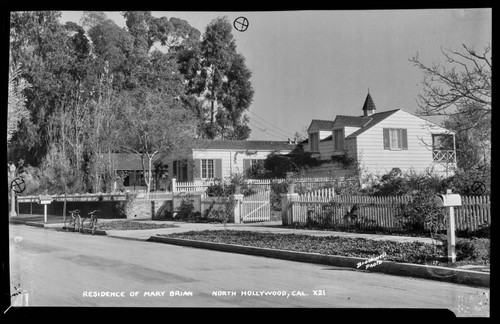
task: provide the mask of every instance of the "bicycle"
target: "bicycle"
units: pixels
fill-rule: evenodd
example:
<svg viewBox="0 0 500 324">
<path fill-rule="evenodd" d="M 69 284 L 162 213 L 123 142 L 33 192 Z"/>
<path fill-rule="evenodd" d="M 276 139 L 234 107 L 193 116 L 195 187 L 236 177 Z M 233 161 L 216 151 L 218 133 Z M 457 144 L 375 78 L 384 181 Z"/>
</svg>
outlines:
<svg viewBox="0 0 500 324">
<path fill-rule="evenodd" d="M 91 228 L 91 232 L 93 236 L 95 233 L 97 222 L 98 221 L 97 214 L 100 213 L 100 210 L 93 210 L 88 213 L 89 217 L 86 217 L 81 220 L 80 232 L 84 227 L 84 224 L 85 220 L 89 219 L 88 226 L 90 230 Z"/>
<path fill-rule="evenodd" d="M 73 225 L 73 231 L 76 231 L 76 227 L 78 223 L 78 229 L 80 232 L 80 226 L 81 222 L 80 211 L 77 209 L 69 211 L 71 217 L 68 223 L 68 227 L 66 225 L 66 220 L 65 218 L 64 224 L 64 228 L 66 229 L 70 226 Z"/>
</svg>

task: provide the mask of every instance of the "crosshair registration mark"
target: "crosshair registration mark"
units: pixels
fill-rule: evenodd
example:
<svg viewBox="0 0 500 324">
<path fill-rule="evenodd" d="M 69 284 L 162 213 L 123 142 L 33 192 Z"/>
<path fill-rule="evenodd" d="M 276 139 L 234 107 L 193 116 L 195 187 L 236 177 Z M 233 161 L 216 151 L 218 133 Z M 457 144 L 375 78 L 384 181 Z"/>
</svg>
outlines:
<svg viewBox="0 0 500 324">
<path fill-rule="evenodd" d="M 485 193 L 486 189 L 486 185 L 483 183 L 479 181 L 475 181 L 471 186 L 471 190 L 474 194 L 481 195 Z"/>
<path fill-rule="evenodd" d="M 18 194 L 23 192 L 26 188 L 26 185 L 23 179 L 21 178 L 15 178 L 11 183 L 11 189 Z"/>
<path fill-rule="evenodd" d="M 239 17 L 234 20 L 233 25 L 235 29 L 241 32 L 243 32 L 247 30 L 249 25 L 248 19 L 242 16 L 243 17 Z"/>
</svg>

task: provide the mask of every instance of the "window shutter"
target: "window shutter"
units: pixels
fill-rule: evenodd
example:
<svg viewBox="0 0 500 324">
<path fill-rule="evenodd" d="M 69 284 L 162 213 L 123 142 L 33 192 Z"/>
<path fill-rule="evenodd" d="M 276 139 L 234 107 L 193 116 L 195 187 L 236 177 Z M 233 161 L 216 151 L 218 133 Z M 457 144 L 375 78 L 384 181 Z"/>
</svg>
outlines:
<svg viewBox="0 0 500 324">
<path fill-rule="evenodd" d="M 251 160 L 249 159 L 243 159 L 243 172 L 247 171 L 250 167 L 251 163 Z"/>
<path fill-rule="evenodd" d="M 214 173 L 214 177 L 220 179 L 222 179 L 222 159 L 214 159 L 214 169 L 215 167 Z"/>
<path fill-rule="evenodd" d="M 341 150 L 344 150 L 344 129 L 342 129 L 341 131 L 340 129 L 339 135 L 340 139 L 339 143 L 340 141 L 340 145 L 339 149 Z"/>
<path fill-rule="evenodd" d="M 173 166 L 172 173 L 173 177 L 177 178 L 177 173 L 178 169 L 177 167 L 178 161 L 176 160 L 173 161 Z"/>
<path fill-rule="evenodd" d="M 389 150 L 390 148 L 389 129 L 385 128 L 384 128 L 383 131 L 383 140 L 384 148 L 385 150 Z"/>
<path fill-rule="evenodd" d="M 404 150 L 408 150 L 407 135 L 407 129 L 401 129 L 401 133 L 402 149 Z"/>
<path fill-rule="evenodd" d="M 193 160 L 194 162 L 193 179 L 196 180 L 200 180 L 201 178 L 201 159 L 195 159 Z"/>
</svg>

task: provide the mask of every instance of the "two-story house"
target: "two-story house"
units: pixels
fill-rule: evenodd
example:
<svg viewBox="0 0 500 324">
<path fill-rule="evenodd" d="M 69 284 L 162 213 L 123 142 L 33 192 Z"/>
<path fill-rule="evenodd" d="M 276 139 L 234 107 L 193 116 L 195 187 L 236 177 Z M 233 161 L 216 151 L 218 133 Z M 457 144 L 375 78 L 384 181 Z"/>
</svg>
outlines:
<svg viewBox="0 0 500 324">
<path fill-rule="evenodd" d="M 422 118 L 403 109 L 376 112 L 376 107 L 369 92 L 362 108 L 363 116 L 353 116 L 337 115 L 333 121 L 325 120 L 312 120 L 308 130 L 308 142 L 303 144 L 305 151 L 313 152 L 313 157 L 323 161 L 339 160 L 334 157 L 345 155 L 354 159 L 358 164 L 360 172 L 380 175 L 388 172 L 393 168 L 400 168 L 403 172 L 412 170 L 418 173 L 430 170 L 445 175 L 452 175 L 456 167 L 455 134 L 439 125 Z"/>
</svg>

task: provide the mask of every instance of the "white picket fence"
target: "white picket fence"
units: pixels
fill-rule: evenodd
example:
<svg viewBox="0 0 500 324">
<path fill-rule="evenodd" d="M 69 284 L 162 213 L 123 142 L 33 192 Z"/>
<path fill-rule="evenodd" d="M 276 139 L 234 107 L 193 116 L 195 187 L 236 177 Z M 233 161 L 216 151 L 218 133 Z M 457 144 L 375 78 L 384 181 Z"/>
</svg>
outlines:
<svg viewBox="0 0 500 324">
<path fill-rule="evenodd" d="M 258 192 L 269 191 L 273 183 L 283 183 L 287 181 L 292 181 L 296 186 L 296 191 L 307 192 L 317 190 L 327 187 L 331 188 L 335 188 L 350 184 L 357 184 L 357 180 L 340 178 L 322 177 L 315 178 L 294 178 L 286 179 L 282 178 L 270 179 L 249 179 L 245 180 L 248 186 Z M 173 179 L 172 184 L 172 192 L 205 192 L 208 187 L 218 184 L 229 185 L 229 181 L 223 180 L 197 180 L 190 182 L 178 182 Z"/>
<path fill-rule="evenodd" d="M 249 196 L 243 197 L 240 208 L 241 221 L 245 223 L 250 222 L 254 222 L 269 221 L 271 218 L 270 192 L 268 191 L 266 192 L 260 192 L 256 194 Z"/>
<path fill-rule="evenodd" d="M 335 197 L 335 193 L 334 188 L 321 188 L 323 189 L 314 190 L 298 196 L 297 201 L 312 202 L 327 202 L 334 198 Z"/>
<path fill-rule="evenodd" d="M 146 200 L 172 200 L 173 198 L 173 194 L 169 192 L 152 192 L 148 193 L 144 192 L 138 192 L 136 197 L 137 199 Z"/>
<path fill-rule="evenodd" d="M 413 198 L 410 196 L 393 196 L 381 197 L 359 196 L 336 196 L 329 198 L 305 194 L 294 199 L 290 202 L 289 209 L 291 213 L 291 223 L 306 224 L 310 220 L 316 221 L 320 223 L 327 221 L 331 223 L 344 223 L 347 225 L 352 225 L 356 222 L 363 229 L 379 228 L 394 229 L 401 229 L 403 225 L 396 217 L 400 204 L 408 202 Z M 462 196 L 462 205 L 454 207 L 455 213 L 455 224 L 457 230 L 475 230 L 485 225 L 491 224 L 490 196 Z M 356 205 L 356 219 L 354 220 L 347 217 Z"/>
<path fill-rule="evenodd" d="M 176 182 L 174 178 L 172 181 L 172 192 L 185 192 L 189 193 L 200 192 L 205 192 L 208 187 L 212 186 L 217 182 L 214 180 L 198 180 L 190 182 Z"/>
</svg>

